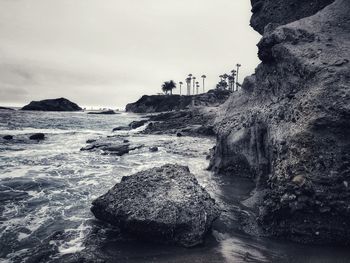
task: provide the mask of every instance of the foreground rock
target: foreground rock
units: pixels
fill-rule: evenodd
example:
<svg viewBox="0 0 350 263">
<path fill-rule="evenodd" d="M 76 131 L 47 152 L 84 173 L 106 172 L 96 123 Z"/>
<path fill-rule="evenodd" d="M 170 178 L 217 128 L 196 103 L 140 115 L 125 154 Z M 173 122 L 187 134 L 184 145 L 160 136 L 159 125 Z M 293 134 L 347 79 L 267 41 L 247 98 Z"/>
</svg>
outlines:
<svg viewBox="0 0 350 263">
<path fill-rule="evenodd" d="M 12 140 L 13 138 L 13 136 L 11 135 L 7 135 L 3 136 L 3 139 L 6 140 Z"/>
<path fill-rule="evenodd" d="M 262 4 L 261 9 L 254 9 L 253 24 L 260 33 L 265 28 L 264 35 L 259 44 L 259 56 L 262 62 L 256 70 L 256 74 L 245 79 L 242 92 L 234 94 L 223 107 L 215 125 L 218 139 L 211 165 L 215 171 L 233 176 L 241 176 L 252 178 L 256 184 L 256 196 L 261 198 L 250 199 L 251 205 L 255 207 L 259 222 L 265 235 L 277 236 L 302 242 L 350 244 L 350 193 L 349 189 L 350 175 L 350 69 L 349 65 L 350 43 L 350 1 L 338 0 L 324 8 L 325 4 L 333 1 L 276 1 L 268 0 L 251 2 Z M 268 6 L 275 6 L 272 16 L 264 11 Z M 287 16 L 284 12 L 292 7 L 294 11 Z M 307 15 L 311 16 L 292 23 L 286 24 Z"/>
<path fill-rule="evenodd" d="M 39 111 L 81 111 L 82 109 L 76 104 L 64 98 L 60 98 L 56 99 L 51 99 L 39 101 L 33 101 L 29 104 L 23 107 L 22 110 Z"/>
<path fill-rule="evenodd" d="M 181 245 L 187 247 L 191 247 L 202 243 L 207 232 L 210 230 L 212 222 L 219 216 L 219 209 L 214 200 L 210 196 L 198 183 L 195 177 L 189 171 L 188 167 L 176 165 L 166 165 L 159 168 L 155 168 L 137 173 L 133 175 L 122 178 L 121 182 L 117 184 L 104 195 L 94 201 L 91 210 L 97 218 L 119 227 L 121 231 L 141 239 L 157 242 L 169 243 Z"/>
<path fill-rule="evenodd" d="M 211 90 L 206 93 L 192 96 L 168 95 L 157 95 L 149 96 L 145 95 L 135 103 L 131 103 L 126 106 L 126 111 L 129 112 L 140 113 L 144 113 L 165 112 L 175 110 L 181 110 L 186 109 L 192 106 L 192 102 L 193 100 L 193 105 L 198 106 L 200 105 L 205 106 L 217 106 L 225 102 L 229 96 L 230 92 L 223 90 Z"/>
</svg>

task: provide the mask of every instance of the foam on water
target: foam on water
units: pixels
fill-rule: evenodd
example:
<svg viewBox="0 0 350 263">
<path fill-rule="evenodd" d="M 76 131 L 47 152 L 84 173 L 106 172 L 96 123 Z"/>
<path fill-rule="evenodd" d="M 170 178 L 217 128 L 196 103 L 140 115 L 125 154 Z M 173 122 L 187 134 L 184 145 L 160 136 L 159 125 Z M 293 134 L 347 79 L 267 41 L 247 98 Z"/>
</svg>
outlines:
<svg viewBox="0 0 350 263">
<path fill-rule="evenodd" d="M 88 115 L 84 113 L 53 113 L 15 112 L 0 112 L 0 134 L 12 134 L 18 137 L 12 142 L 5 142 L 0 145 L 0 262 L 12 263 L 23 262 L 38 255 L 42 262 L 49 262 L 84 250 L 95 222 L 90 209 L 92 200 L 103 194 L 123 177 L 139 171 L 168 163 L 176 163 L 189 166 L 191 172 L 195 174 L 200 184 L 205 187 L 224 209 L 227 216 L 228 225 L 235 220 L 234 216 L 227 213 L 238 205 L 230 202 L 229 197 L 235 193 L 241 194 L 243 185 L 232 184 L 228 191 L 224 191 L 220 181 L 207 171 L 208 161 L 205 157 L 214 144 L 212 139 L 170 136 L 142 135 L 136 133 L 145 127 L 130 132 L 124 131 L 113 133 L 125 136 L 133 143 L 145 146 L 121 157 L 104 155 L 97 152 L 81 152 L 80 148 L 84 147 L 87 139 L 94 139 L 111 135 L 114 127 L 128 125 L 131 121 L 139 120 L 140 116 L 134 114 L 102 115 Z M 190 251 L 177 248 L 167 248 L 168 257 L 177 258 L 170 262 L 185 262 L 189 253 L 194 262 L 205 262 L 210 259 L 216 259 L 220 262 L 268 262 L 272 260 L 279 262 L 294 262 L 287 260 L 295 258 L 295 252 L 299 255 L 308 255 L 317 261 L 321 258 L 315 252 L 319 247 L 312 248 L 262 240 L 255 240 L 241 237 L 232 231 L 224 234 L 216 230 L 215 235 L 216 242 L 214 247 L 198 248 Z M 132 262 L 145 262 L 144 257 L 150 257 L 153 263 L 153 255 L 162 254 L 153 246 L 149 246 L 147 251 L 144 250 L 145 243 L 136 248 L 120 244 L 112 247 L 118 252 L 111 253 L 111 257 L 122 254 L 141 258 Z M 326 248 L 322 250 L 324 259 L 334 259 L 334 253 L 342 255 L 342 259 L 350 259 L 350 253 L 343 250 Z M 35 132 L 44 132 L 47 138 L 42 142 L 29 141 L 27 135 Z M 157 146 L 160 151 L 152 153 L 148 152 L 150 146 Z M 143 254 L 134 256 L 137 248 Z M 169 262 L 166 259 L 158 262 Z M 47 254 L 47 258 L 40 257 Z"/>
</svg>

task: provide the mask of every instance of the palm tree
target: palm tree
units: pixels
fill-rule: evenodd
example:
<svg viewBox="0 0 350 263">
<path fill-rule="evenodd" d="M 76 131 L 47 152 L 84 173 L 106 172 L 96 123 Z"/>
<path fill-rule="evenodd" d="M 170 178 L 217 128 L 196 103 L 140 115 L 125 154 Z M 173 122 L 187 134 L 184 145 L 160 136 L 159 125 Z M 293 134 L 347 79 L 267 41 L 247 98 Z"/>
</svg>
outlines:
<svg viewBox="0 0 350 263">
<path fill-rule="evenodd" d="M 231 73 L 231 75 L 233 79 L 233 88 L 232 86 L 234 92 L 235 90 L 235 84 L 236 70 L 232 70 Z"/>
<path fill-rule="evenodd" d="M 190 77 L 186 78 L 187 88 L 187 95 L 190 95 L 191 86 L 191 82 L 192 78 L 189 76 Z"/>
<path fill-rule="evenodd" d="M 191 83 L 193 74 L 188 74 L 188 79 L 187 77 L 188 84 L 187 82 L 188 86 L 188 95 L 191 95 Z"/>
<path fill-rule="evenodd" d="M 205 93 L 205 83 L 206 75 L 202 75 L 201 77 L 203 80 L 203 93 Z"/>
<path fill-rule="evenodd" d="M 239 69 L 241 66 L 242 65 L 238 63 L 236 66 L 237 66 L 236 80 L 236 84 L 237 92 L 239 87 L 239 81 L 238 83 L 239 78 L 238 80 L 239 73 Z"/>
<path fill-rule="evenodd" d="M 199 83 L 200 82 L 196 81 L 196 86 L 197 90 L 196 88 L 196 93 L 198 96 L 198 91 Z"/>
<path fill-rule="evenodd" d="M 234 77 L 233 76 L 229 76 L 228 78 L 229 86 L 229 91 L 232 92 L 234 91 Z"/>
<path fill-rule="evenodd" d="M 197 82 L 196 86 L 197 90 L 196 88 L 197 94 L 199 94 L 199 88 L 200 86 L 198 82 Z"/>
<path fill-rule="evenodd" d="M 182 88 L 183 82 L 180 81 L 179 83 L 180 87 L 180 96 L 182 92 Z"/>
<path fill-rule="evenodd" d="M 193 81 L 193 96 L 195 93 L 195 83 L 196 77 L 194 76 L 192 77 Z"/>
<path fill-rule="evenodd" d="M 172 80 L 168 81 L 167 81 L 162 84 L 162 90 L 166 93 L 164 94 L 168 94 L 169 90 L 170 91 L 170 95 L 172 95 L 172 90 L 176 88 L 176 83 Z"/>
</svg>

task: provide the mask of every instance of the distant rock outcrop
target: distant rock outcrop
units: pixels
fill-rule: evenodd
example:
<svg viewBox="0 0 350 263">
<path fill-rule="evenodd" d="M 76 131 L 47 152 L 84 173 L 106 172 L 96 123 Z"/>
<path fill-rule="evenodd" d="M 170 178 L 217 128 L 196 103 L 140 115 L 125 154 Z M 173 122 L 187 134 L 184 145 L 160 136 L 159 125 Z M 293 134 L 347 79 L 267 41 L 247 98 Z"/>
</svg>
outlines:
<svg viewBox="0 0 350 263">
<path fill-rule="evenodd" d="M 112 115 L 119 114 L 112 110 L 105 110 L 107 111 L 95 112 L 89 112 L 86 114 L 97 115 Z"/>
<path fill-rule="evenodd" d="M 37 111 L 81 111 L 82 109 L 77 104 L 70 101 L 64 98 L 59 98 L 57 99 L 51 99 L 39 101 L 33 101 L 29 104 L 23 107 L 22 110 Z"/>
<path fill-rule="evenodd" d="M 179 110 L 185 109 L 191 106 L 193 100 L 193 104 L 197 106 L 199 105 L 210 106 L 217 106 L 225 102 L 231 93 L 225 90 L 210 90 L 209 92 L 197 95 L 191 96 L 169 95 L 157 95 L 149 96 L 145 95 L 135 103 L 131 103 L 126 106 L 126 112 L 143 113 L 166 112 L 166 111 Z"/>
<path fill-rule="evenodd" d="M 13 108 L 5 107 L 0 106 L 0 110 L 4 110 L 13 111 L 15 110 Z"/>
<path fill-rule="evenodd" d="M 253 0 L 253 10 L 252 25 L 258 31 L 265 34 L 259 44 L 259 56 L 262 62 L 257 68 L 255 74 L 245 79 L 241 92 L 235 93 L 223 106 L 214 126 L 218 135 L 217 145 L 211 163 L 211 168 L 217 172 L 233 176 L 242 176 L 252 178 L 256 183 L 255 197 L 254 203 L 260 225 L 265 235 L 273 235 L 302 242 L 323 243 L 350 243 L 350 193 L 349 189 L 350 175 L 350 19 L 350 2 L 346 0 L 322 0 L 316 1 L 288 0 L 280 1 L 271 0 L 259 1 Z"/>
<path fill-rule="evenodd" d="M 130 176 L 123 177 L 120 183 L 117 184 L 104 195 L 94 201 L 91 210 L 98 219 L 105 221 L 120 228 L 122 232 L 129 234 L 138 238 L 155 242 L 176 244 L 187 247 L 191 247 L 202 243 L 206 234 L 210 229 L 213 221 L 219 216 L 219 209 L 215 202 L 205 190 L 198 183 L 194 175 L 190 173 L 188 167 L 176 165 L 166 165 L 158 168 L 155 168 L 140 172 Z"/>
</svg>

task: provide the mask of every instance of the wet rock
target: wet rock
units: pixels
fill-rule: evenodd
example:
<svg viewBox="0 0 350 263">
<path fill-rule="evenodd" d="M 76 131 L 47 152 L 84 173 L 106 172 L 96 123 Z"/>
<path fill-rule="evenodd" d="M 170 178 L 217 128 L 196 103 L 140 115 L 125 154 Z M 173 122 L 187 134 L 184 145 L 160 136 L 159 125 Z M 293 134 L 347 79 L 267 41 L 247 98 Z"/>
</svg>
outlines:
<svg viewBox="0 0 350 263">
<path fill-rule="evenodd" d="M 41 133 L 37 133 L 32 135 L 28 138 L 31 140 L 44 140 L 45 138 L 45 134 Z"/>
<path fill-rule="evenodd" d="M 195 246 L 202 243 L 206 234 L 210 230 L 212 222 L 219 216 L 219 209 L 215 202 L 205 190 L 198 183 L 195 177 L 189 171 L 188 167 L 176 165 L 166 165 L 158 168 L 154 168 L 131 175 L 122 178 L 121 182 L 117 184 L 104 195 L 93 201 L 93 205 L 91 210 L 98 219 L 119 227 L 123 232 L 132 236 L 149 241 L 176 244 L 187 247 Z"/>
<path fill-rule="evenodd" d="M 90 144 L 96 142 L 96 139 L 90 139 L 85 142 L 88 144 Z"/>
<path fill-rule="evenodd" d="M 130 130 L 130 127 L 124 126 L 119 126 L 117 127 L 112 130 L 113 132 L 116 131 L 123 131 Z"/>
<path fill-rule="evenodd" d="M 157 152 L 159 150 L 158 147 L 154 146 L 152 147 L 150 147 L 149 150 L 151 152 Z"/>
<path fill-rule="evenodd" d="M 183 135 L 183 134 L 179 132 L 175 135 L 178 137 L 182 137 Z"/>
<path fill-rule="evenodd" d="M 77 104 L 70 101 L 64 98 L 59 98 L 57 99 L 51 99 L 39 101 L 33 101 L 29 104 L 23 107 L 22 110 L 39 111 L 81 111 L 82 109 Z"/>
<path fill-rule="evenodd" d="M 134 121 L 129 124 L 130 129 L 136 129 L 142 126 L 148 122 L 148 120 L 143 120 L 139 121 Z"/>
<path fill-rule="evenodd" d="M 127 140 L 122 140 L 121 138 L 117 137 L 109 137 L 107 138 L 101 138 L 80 149 L 82 151 L 98 151 L 102 153 L 102 154 L 113 155 L 122 156 L 129 153 L 131 151 L 142 148 L 144 146 L 142 145 L 128 143 L 130 142 Z"/>
<path fill-rule="evenodd" d="M 11 135 L 7 135 L 3 136 L 3 139 L 6 140 L 12 140 L 13 138 L 13 136 Z"/>
</svg>

